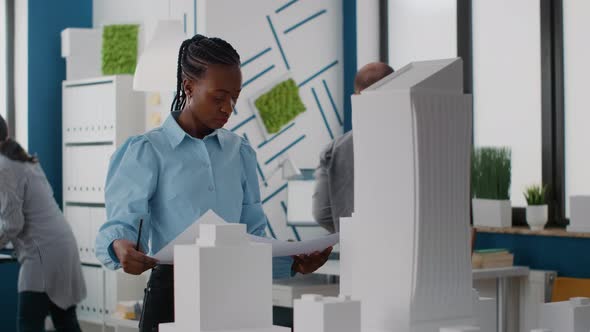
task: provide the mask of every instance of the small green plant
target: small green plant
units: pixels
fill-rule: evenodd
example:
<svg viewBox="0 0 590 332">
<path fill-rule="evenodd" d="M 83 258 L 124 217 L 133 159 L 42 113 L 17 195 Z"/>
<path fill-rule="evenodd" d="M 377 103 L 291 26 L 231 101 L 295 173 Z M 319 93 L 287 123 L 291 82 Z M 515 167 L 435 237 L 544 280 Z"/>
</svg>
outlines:
<svg viewBox="0 0 590 332">
<path fill-rule="evenodd" d="M 528 205 L 534 206 L 535 205 L 542 205 L 546 204 L 546 198 L 548 191 L 547 185 L 543 186 L 537 185 L 533 185 L 526 188 L 524 193 L 523 193 Z"/>
<path fill-rule="evenodd" d="M 139 25 L 110 25 L 104 27 L 103 32 L 102 59 L 102 71 L 104 75 L 129 74 L 134 74 L 137 61 L 138 43 L 138 37 Z"/>
<path fill-rule="evenodd" d="M 511 168 L 511 149 L 504 147 L 479 147 L 474 150 L 472 154 L 471 180 L 472 192 L 473 197 L 482 199 L 505 200 L 510 200 Z"/>
<path fill-rule="evenodd" d="M 299 95 L 299 89 L 292 79 L 288 79 L 276 85 L 270 90 L 256 99 L 255 105 L 269 134 L 277 133 L 284 125 L 288 123 L 300 114 L 307 111 Z"/>
</svg>

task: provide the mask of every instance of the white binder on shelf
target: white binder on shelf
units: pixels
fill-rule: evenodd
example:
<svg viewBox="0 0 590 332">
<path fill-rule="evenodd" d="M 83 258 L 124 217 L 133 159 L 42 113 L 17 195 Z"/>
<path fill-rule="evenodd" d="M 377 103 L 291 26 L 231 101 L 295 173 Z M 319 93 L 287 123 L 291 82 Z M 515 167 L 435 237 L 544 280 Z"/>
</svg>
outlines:
<svg viewBox="0 0 590 332">
<path fill-rule="evenodd" d="M 79 246 L 83 272 L 88 296 L 78 307 L 80 320 L 101 325 L 104 323 L 105 303 L 105 273 L 95 256 L 94 244 L 99 229 L 106 220 L 104 205 L 104 187 L 110 159 L 115 149 L 131 136 L 145 132 L 145 117 L 144 94 L 132 89 L 133 75 L 117 75 L 67 81 L 62 82 L 63 108 L 62 112 L 63 164 L 63 205 L 66 216 L 71 226 Z M 141 289 L 142 296 L 146 281 L 135 278 L 136 287 L 125 285 L 131 290 Z M 119 301 L 119 293 L 115 292 L 111 304 Z"/>
<path fill-rule="evenodd" d="M 90 218 L 89 222 L 90 234 L 90 261 L 96 264 L 99 264 L 99 262 L 96 258 L 95 253 L 95 242 L 101 226 L 103 225 L 106 220 L 106 211 L 104 207 L 91 207 L 90 210 Z"/>
</svg>

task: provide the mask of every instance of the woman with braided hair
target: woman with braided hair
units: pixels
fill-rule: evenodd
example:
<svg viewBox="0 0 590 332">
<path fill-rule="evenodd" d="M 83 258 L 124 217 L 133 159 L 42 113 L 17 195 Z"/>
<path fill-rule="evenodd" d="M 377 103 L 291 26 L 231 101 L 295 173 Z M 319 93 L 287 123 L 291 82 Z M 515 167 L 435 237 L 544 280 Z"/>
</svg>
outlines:
<svg viewBox="0 0 590 332">
<path fill-rule="evenodd" d="M 107 268 L 116 269 L 122 267 L 125 272 L 138 275 L 151 268 L 152 272 L 146 291 L 140 326 L 142 332 L 157 331 L 157 324 L 174 321 L 173 280 L 173 267 L 161 264 L 147 256 L 158 251 L 210 208 L 227 221 L 246 224 L 248 233 L 264 237 L 267 220 L 262 208 L 256 168 L 256 154 L 246 140 L 223 128 L 231 115 L 242 88 L 242 78 L 239 55 L 231 45 L 222 39 L 197 35 L 182 43 L 179 49 L 176 93 L 171 108 L 171 113 L 162 126 L 139 136 L 132 137 L 117 150 L 111 159 L 107 179 L 105 197 L 108 220 L 101 229 L 96 242 L 97 257 Z M 332 248 L 328 248 L 324 252 L 294 257 L 273 258 L 273 278 L 286 278 L 298 273 L 306 274 L 314 271 L 326 261 Z M 138 250 L 136 246 L 141 219 L 142 228 Z M 235 278 L 240 278 L 240 267 L 235 266 Z"/>
</svg>

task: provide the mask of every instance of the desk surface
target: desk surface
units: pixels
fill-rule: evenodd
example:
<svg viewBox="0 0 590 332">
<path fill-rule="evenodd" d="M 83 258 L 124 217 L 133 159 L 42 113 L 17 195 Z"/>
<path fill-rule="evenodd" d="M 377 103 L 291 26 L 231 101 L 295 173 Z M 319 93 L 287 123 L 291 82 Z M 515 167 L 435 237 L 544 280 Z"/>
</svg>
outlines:
<svg viewBox="0 0 590 332">
<path fill-rule="evenodd" d="M 529 275 L 529 268 L 520 266 L 515 266 L 511 267 L 502 268 L 484 269 L 473 269 L 473 280 L 491 279 L 507 277 L 514 277 L 525 276 Z M 340 262 L 337 260 L 328 260 L 326 264 L 319 269 L 314 273 L 319 274 L 339 276 L 340 274 Z"/>
<path fill-rule="evenodd" d="M 16 262 L 16 258 L 10 255 L 2 254 L 0 254 L 0 264 L 5 263 L 7 263 Z"/>
<path fill-rule="evenodd" d="M 139 321 L 136 320 L 122 319 L 115 316 L 109 315 L 105 317 L 105 323 L 107 326 L 116 327 L 123 327 L 127 328 L 138 329 Z"/>
<path fill-rule="evenodd" d="M 480 269 L 476 269 L 472 270 L 473 274 L 473 280 L 495 279 L 498 278 L 519 277 L 528 276 L 531 270 L 527 267 L 519 266 L 513 266 L 511 267 L 500 268 Z"/>
</svg>

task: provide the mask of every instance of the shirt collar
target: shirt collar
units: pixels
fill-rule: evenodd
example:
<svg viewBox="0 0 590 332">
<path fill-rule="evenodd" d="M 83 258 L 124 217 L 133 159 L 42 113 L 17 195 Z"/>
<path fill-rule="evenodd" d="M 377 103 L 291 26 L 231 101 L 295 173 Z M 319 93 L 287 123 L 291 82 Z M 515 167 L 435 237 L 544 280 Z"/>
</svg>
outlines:
<svg viewBox="0 0 590 332">
<path fill-rule="evenodd" d="M 182 111 L 173 111 L 167 118 L 162 126 L 173 148 L 176 148 L 184 139 L 186 137 L 194 139 L 189 135 L 181 128 L 177 122 L 177 120 L 181 112 Z M 226 137 L 224 129 L 217 129 L 203 139 L 207 139 L 207 137 L 215 137 L 221 148 L 223 149 Z"/>
</svg>

